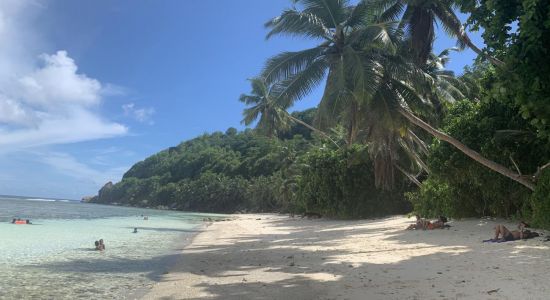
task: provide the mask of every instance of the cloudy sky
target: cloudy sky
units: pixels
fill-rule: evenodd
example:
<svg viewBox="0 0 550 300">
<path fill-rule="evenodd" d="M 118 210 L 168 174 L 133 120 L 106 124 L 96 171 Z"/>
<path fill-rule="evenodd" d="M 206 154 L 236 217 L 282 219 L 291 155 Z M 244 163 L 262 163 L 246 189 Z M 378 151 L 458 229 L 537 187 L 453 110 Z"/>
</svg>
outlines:
<svg viewBox="0 0 550 300">
<path fill-rule="evenodd" d="M 54 197 L 75 199 L 94 194 L 106 181 L 117 181 L 132 164 L 156 152 L 203 133 L 234 127 L 240 128 L 242 105 L 237 101 L 239 94 L 249 90 L 247 79 L 257 74 L 266 58 L 283 50 L 297 50 L 309 46 L 314 42 L 279 38 L 266 41 L 263 23 L 290 5 L 288 0 L 259 1 L 255 0 L 167 0 L 163 1 L 129 0 L 112 1 L 106 0 L 83 1 L 63 0 L 0 0 L 0 194 Z M 471 50 L 454 55 L 450 68 L 458 72 L 474 58 Z M 310 107 L 316 104 L 321 93 L 317 92 L 297 105 L 296 110 Z M 441 35 L 435 47 L 441 49 L 453 46 L 453 42 Z"/>
</svg>

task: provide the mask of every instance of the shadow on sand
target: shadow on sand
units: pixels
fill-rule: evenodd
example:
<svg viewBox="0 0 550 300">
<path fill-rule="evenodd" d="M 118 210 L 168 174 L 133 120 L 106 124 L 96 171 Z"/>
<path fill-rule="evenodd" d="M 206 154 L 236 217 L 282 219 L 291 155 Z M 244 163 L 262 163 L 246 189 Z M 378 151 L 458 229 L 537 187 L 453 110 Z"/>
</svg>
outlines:
<svg viewBox="0 0 550 300">
<path fill-rule="evenodd" d="M 162 277 L 167 272 L 151 266 L 160 265 L 171 265 L 179 261 L 181 268 L 175 272 L 204 276 L 215 282 L 217 278 L 238 278 L 238 282 L 210 284 L 207 280 L 196 285 L 215 299 L 280 299 L 279 292 L 284 290 L 284 299 L 345 299 L 338 291 L 345 291 L 346 297 L 354 299 L 405 299 L 437 298 L 442 299 L 472 298 L 481 299 L 505 299 L 506 291 L 514 289 L 527 290 L 532 289 L 547 292 L 546 283 L 532 279 L 547 271 L 550 261 L 547 248 L 537 246 L 539 242 L 498 245 L 482 244 L 481 240 L 491 236 L 491 226 L 487 225 L 487 236 L 481 236 L 461 229 L 459 225 L 447 230 L 436 230 L 428 232 L 403 230 L 404 226 L 387 227 L 388 219 L 360 221 L 300 220 L 275 218 L 265 221 L 281 234 L 243 235 L 220 241 L 214 246 L 189 245 L 183 255 L 169 255 L 156 257 L 150 260 L 115 259 L 56 263 L 39 266 L 59 272 L 146 272 L 149 279 L 157 281 L 169 281 L 169 277 Z M 372 238 L 373 242 L 352 249 L 340 247 L 344 240 L 356 239 L 359 243 Z M 276 279 L 264 280 L 248 276 L 252 270 L 261 270 L 266 273 L 272 273 Z M 519 270 L 529 282 L 514 280 Z M 140 230 L 167 230 L 163 228 L 141 228 Z M 521 253 L 525 247 L 530 248 L 529 255 Z M 303 298 L 304 290 L 308 291 L 307 298 Z M 175 296 L 161 299 L 180 299 Z M 441 238 L 449 235 L 457 238 Z"/>
</svg>

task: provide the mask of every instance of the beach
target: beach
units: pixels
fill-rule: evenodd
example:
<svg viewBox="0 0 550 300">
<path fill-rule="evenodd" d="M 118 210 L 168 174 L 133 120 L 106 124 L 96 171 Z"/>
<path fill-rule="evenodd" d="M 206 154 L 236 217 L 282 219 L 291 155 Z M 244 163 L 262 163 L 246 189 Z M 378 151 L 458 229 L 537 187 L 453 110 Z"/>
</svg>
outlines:
<svg viewBox="0 0 550 300">
<path fill-rule="evenodd" d="M 418 230 L 408 231 L 403 229 L 414 222 L 414 218 L 399 216 L 370 220 L 353 221 L 291 218 L 283 215 L 263 214 L 259 215 L 234 215 L 230 221 L 214 222 L 202 230 L 182 251 L 174 266 L 154 286 L 142 299 L 388 299 L 549 299 L 550 242 L 542 242 L 543 238 L 502 243 L 483 243 L 482 240 L 492 238 L 494 224 L 503 223 L 510 229 L 515 229 L 515 224 L 498 220 L 472 219 L 450 222 L 452 228 L 427 231 Z"/>
</svg>

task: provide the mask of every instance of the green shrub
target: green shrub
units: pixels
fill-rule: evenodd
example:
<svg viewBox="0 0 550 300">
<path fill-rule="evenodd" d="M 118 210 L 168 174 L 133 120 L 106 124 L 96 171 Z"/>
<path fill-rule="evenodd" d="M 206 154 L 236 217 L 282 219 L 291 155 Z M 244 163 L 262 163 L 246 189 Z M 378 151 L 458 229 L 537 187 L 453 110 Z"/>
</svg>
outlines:
<svg viewBox="0 0 550 300">
<path fill-rule="evenodd" d="M 428 217 L 443 214 L 452 217 L 466 217 L 495 216 L 527 219 L 530 215 L 529 199 L 531 192 L 523 186 L 481 165 L 447 143 L 434 141 L 430 148 L 428 163 L 431 173 L 419 191 L 408 196 L 417 212 Z M 516 168 L 513 161 L 517 163 L 524 174 L 533 173 L 538 165 L 548 160 L 548 145 L 535 138 L 532 127 L 518 115 L 518 110 L 515 106 L 491 99 L 481 102 L 459 101 L 449 107 L 448 114 L 443 123 L 443 129 L 452 136 L 457 138 L 489 159 L 497 162 L 513 170 Z"/>
<path fill-rule="evenodd" d="M 550 170 L 546 169 L 542 173 L 538 180 L 537 185 L 535 192 L 531 195 L 532 215 L 532 225 L 546 229 L 550 229 Z"/>
<path fill-rule="evenodd" d="M 399 176 L 393 191 L 384 191 L 375 187 L 372 162 L 370 160 L 365 146 L 357 145 L 348 149 L 333 150 L 323 148 L 311 151 L 302 160 L 304 166 L 297 184 L 297 194 L 294 208 L 297 213 L 306 212 L 314 212 L 329 216 L 344 218 L 356 218 L 382 216 L 390 214 L 402 213 L 410 211 L 410 206 L 404 198 L 403 193 L 409 186 L 408 182 L 404 182 Z"/>
</svg>

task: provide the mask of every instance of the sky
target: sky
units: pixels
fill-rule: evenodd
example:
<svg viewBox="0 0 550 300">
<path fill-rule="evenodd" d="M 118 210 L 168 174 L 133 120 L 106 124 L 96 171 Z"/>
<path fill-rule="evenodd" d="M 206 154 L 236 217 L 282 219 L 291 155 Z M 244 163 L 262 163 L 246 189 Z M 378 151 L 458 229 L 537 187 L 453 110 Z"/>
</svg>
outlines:
<svg viewBox="0 0 550 300">
<path fill-rule="evenodd" d="M 241 115 L 244 105 L 238 101 L 239 94 L 249 92 L 248 79 L 258 74 L 267 58 L 283 51 L 294 51 L 313 46 L 317 42 L 283 37 L 266 40 L 265 22 L 290 6 L 290 0 L 233 0 L 229 1 L 211 0 L 103 0 L 85 1 L 63 0 L 0 0 L 0 194 L 76 199 L 95 194 L 108 181 L 117 182 L 133 164 L 157 152 L 204 133 L 225 130 L 231 126 L 242 130 Z M 448 68 L 458 73 L 476 57 L 471 50 L 453 54 Z M 321 95 L 321 88 L 294 106 L 292 111 L 316 106 Z M 436 51 L 455 46 L 439 29 L 434 47 Z M 483 45 L 478 33 L 472 33 L 472 40 L 478 45 Z"/>
</svg>

